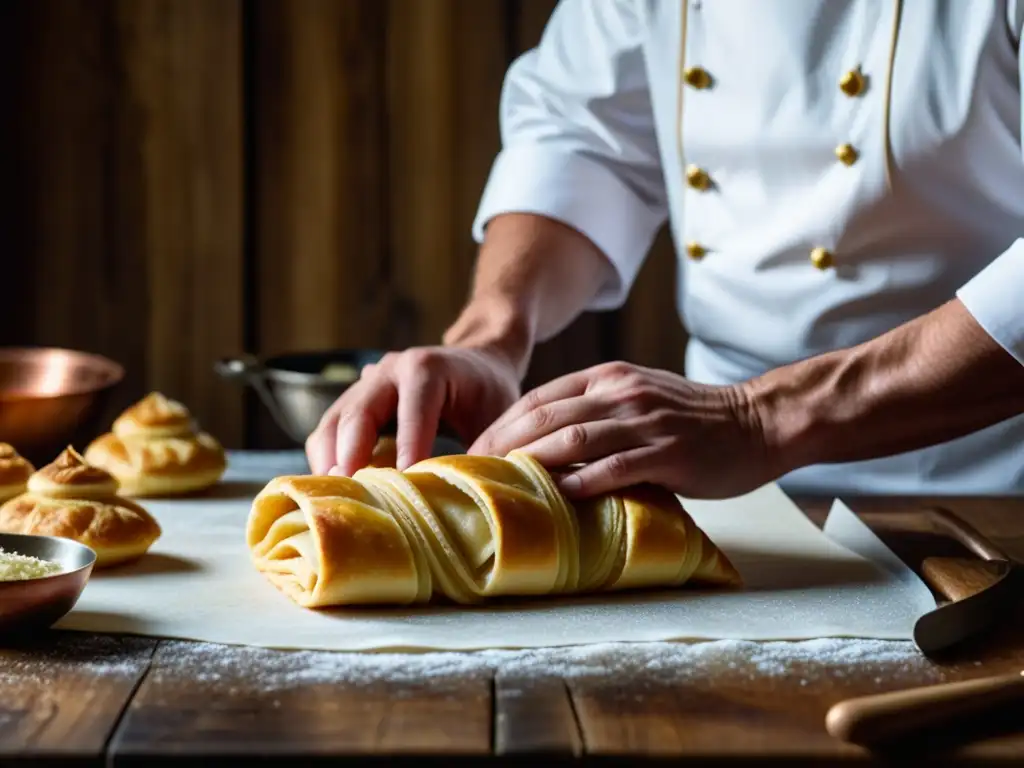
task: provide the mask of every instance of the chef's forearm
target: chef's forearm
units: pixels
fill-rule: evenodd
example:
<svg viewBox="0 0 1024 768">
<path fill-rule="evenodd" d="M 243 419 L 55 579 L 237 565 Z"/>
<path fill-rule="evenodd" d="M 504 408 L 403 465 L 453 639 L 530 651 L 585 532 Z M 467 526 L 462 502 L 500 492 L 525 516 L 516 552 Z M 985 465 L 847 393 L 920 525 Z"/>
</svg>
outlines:
<svg viewBox="0 0 1024 768">
<path fill-rule="evenodd" d="M 745 385 L 762 424 L 771 454 L 779 458 L 781 472 L 813 464 L 864 460 L 914 450 L 960 437 L 1024 412 L 1024 368 L 980 327 L 960 301 L 955 300 L 866 344 L 819 356 L 778 369 Z"/>
<path fill-rule="evenodd" d="M 494 218 L 488 225 L 476 266 L 470 298 L 457 320 L 445 333 L 444 343 L 450 345 L 482 347 L 494 349 L 509 357 L 522 378 L 525 374 L 534 345 L 555 335 L 575 319 L 587 306 L 611 273 L 610 263 L 589 239 L 572 228 L 548 218 L 531 214 L 506 214 Z"/>
</svg>

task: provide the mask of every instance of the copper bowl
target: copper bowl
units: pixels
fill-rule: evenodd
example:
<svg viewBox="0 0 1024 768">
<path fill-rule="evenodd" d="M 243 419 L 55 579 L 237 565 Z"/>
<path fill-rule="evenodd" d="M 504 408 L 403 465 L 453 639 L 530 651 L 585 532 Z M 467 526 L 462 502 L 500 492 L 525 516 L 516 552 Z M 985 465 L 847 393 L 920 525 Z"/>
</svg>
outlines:
<svg viewBox="0 0 1024 768">
<path fill-rule="evenodd" d="M 91 548 L 69 539 L 46 536 L 15 534 L 0 534 L 0 548 L 7 552 L 29 556 L 57 563 L 61 566 L 61 571 L 53 575 L 32 579 L 0 582 L 0 639 L 23 633 L 29 633 L 48 628 L 65 616 L 76 604 L 90 578 L 96 559 L 96 553 Z"/>
<path fill-rule="evenodd" d="M 98 434 L 99 420 L 103 417 L 111 393 L 124 378 L 124 368 L 113 361 L 98 355 L 58 348 L 0 348 L 0 442 L 8 442 L 26 458 L 37 465 L 48 463 L 67 445 L 84 443 Z"/>
</svg>

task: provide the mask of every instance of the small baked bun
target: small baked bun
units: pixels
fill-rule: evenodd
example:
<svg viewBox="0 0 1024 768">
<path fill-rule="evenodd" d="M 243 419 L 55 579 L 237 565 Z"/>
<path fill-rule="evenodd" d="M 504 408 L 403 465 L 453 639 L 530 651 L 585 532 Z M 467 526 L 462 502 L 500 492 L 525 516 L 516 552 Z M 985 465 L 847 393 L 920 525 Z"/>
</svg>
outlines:
<svg viewBox="0 0 1024 768">
<path fill-rule="evenodd" d="M 0 504 L 12 498 L 25 492 L 29 478 L 35 470 L 32 464 L 24 458 L 9 444 L 0 442 Z"/>
<path fill-rule="evenodd" d="M 72 539 L 94 550 L 97 556 L 96 567 L 106 567 L 139 559 L 161 535 L 160 525 L 148 512 L 137 504 L 117 494 L 117 481 L 108 472 L 88 464 L 70 445 L 58 458 L 29 477 L 26 492 L 9 500 L 0 507 L 0 532 L 52 536 Z"/>
<path fill-rule="evenodd" d="M 181 403 L 154 392 L 124 411 L 115 421 L 111 431 L 94 440 L 86 449 L 85 458 L 88 463 L 104 469 L 117 479 L 121 495 L 129 497 L 173 496 L 203 490 L 219 482 L 227 466 L 225 451 L 214 437 L 198 429 L 188 409 Z"/>
</svg>

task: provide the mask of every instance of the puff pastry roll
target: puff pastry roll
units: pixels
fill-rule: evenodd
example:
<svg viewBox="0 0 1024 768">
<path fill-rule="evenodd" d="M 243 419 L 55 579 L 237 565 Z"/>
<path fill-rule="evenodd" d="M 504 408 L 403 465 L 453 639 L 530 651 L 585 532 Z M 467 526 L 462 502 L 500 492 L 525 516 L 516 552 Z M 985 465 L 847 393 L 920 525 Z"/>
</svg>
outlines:
<svg viewBox="0 0 1024 768">
<path fill-rule="evenodd" d="M 740 585 L 740 575 L 719 548 L 699 529 L 671 491 L 651 486 L 638 486 L 573 505 L 564 498 L 545 469 L 528 455 L 515 452 L 504 458 L 460 455 L 431 458 L 400 472 L 392 468 L 367 466 L 351 477 L 285 476 L 273 479 L 255 498 L 247 524 L 247 542 L 255 567 L 301 607 L 316 608 L 355 604 L 409 604 L 441 599 L 469 605 L 504 596 L 542 596 L 628 589 L 677 587 L 691 582 L 717 586 Z"/>
</svg>

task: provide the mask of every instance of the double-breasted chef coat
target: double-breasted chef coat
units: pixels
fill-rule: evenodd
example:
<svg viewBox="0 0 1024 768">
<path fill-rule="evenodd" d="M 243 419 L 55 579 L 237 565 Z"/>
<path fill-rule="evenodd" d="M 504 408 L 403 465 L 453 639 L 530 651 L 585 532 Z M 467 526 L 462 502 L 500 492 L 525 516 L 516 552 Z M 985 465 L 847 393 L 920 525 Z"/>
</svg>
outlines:
<svg viewBox="0 0 1024 768">
<path fill-rule="evenodd" d="M 537 47 L 517 59 L 507 72 L 499 111 L 503 145 L 484 191 L 473 230 L 479 241 L 489 218 L 507 211 L 539 213 L 564 222 L 588 236 L 614 264 L 616 274 L 590 308 L 598 311 L 622 304 L 658 229 L 668 220 L 679 257 L 678 309 L 689 334 L 685 373 L 695 381 L 717 384 L 741 381 L 792 361 L 867 341 L 958 296 L 985 330 L 1024 365 L 1024 157 L 1021 146 L 1024 0 L 561 0 Z M 1024 494 L 1024 418 L 1016 418 L 951 442 L 891 458 L 800 469 L 780 481 L 788 491 L 834 492 Z"/>
</svg>

